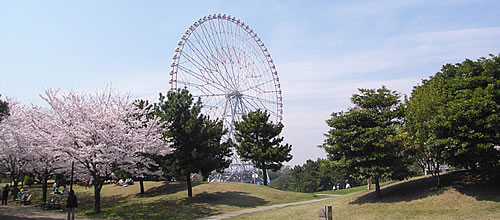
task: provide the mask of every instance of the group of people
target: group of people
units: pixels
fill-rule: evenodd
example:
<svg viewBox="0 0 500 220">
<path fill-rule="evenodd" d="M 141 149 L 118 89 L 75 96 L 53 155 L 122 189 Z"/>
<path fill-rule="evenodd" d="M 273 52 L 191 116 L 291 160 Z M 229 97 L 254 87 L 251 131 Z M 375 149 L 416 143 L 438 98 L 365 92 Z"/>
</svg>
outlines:
<svg viewBox="0 0 500 220">
<path fill-rule="evenodd" d="M 340 183 L 336 183 L 338 184 L 334 186 L 333 189 L 334 190 L 340 190 Z M 348 184 L 350 183 L 346 181 L 345 188 L 346 189 L 351 188 L 350 184 Z"/>
<path fill-rule="evenodd" d="M 114 183 L 114 186 L 118 186 L 127 187 L 129 185 L 133 185 L 133 180 L 130 178 L 128 178 L 124 180 L 122 179 L 119 180 Z"/>
<path fill-rule="evenodd" d="M 14 186 L 15 187 L 10 187 L 9 184 L 7 184 L 3 187 L 1 197 L 2 195 L 2 205 L 7 205 L 8 197 L 10 191 L 13 196 L 14 197 L 12 198 L 17 200 L 17 196 L 22 194 L 24 199 L 30 192 L 29 190 L 25 190 L 21 189 L 19 190 Z"/>
<path fill-rule="evenodd" d="M 63 185 L 63 190 L 61 191 L 59 191 L 59 187 L 56 182 L 54 182 L 53 187 L 53 192 L 54 194 L 58 194 L 65 195 L 70 193 L 67 190 L 66 185 Z"/>
<path fill-rule="evenodd" d="M 54 193 L 63 195 L 64 194 L 68 194 L 67 204 L 66 207 L 68 210 L 68 214 L 67 219 L 69 220 L 70 219 L 74 220 L 75 218 L 75 211 L 78 206 L 77 199 L 76 194 L 75 196 L 74 190 L 70 190 L 69 192 L 66 191 L 66 187 L 64 185 L 63 191 L 59 192 L 58 187 L 56 183 L 54 183 Z M 2 200 L 1 205 L 7 205 L 8 197 L 10 189 L 9 183 L 8 185 L 7 183 L 4 188 L 2 190 Z M 21 190 L 21 192 L 26 192 L 23 190 Z"/>
</svg>

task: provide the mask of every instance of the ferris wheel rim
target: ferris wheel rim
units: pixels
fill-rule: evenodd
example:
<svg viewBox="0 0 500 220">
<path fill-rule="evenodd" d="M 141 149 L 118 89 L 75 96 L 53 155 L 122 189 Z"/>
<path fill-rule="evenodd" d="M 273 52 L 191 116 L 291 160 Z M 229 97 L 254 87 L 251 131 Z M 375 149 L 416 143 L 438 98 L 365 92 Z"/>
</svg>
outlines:
<svg viewBox="0 0 500 220">
<path fill-rule="evenodd" d="M 259 84 L 246 88 L 240 91 L 237 89 L 233 89 L 239 93 L 233 92 L 234 94 L 228 92 L 213 85 L 214 89 L 220 89 L 219 93 L 215 94 L 193 95 L 197 97 L 224 96 L 233 95 L 240 98 L 244 97 L 250 100 L 259 100 L 252 103 L 247 103 L 248 105 L 252 105 L 255 110 L 259 109 L 268 110 L 263 102 L 267 102 L 277 107 L 273 117 L 275 117 L 277 122 L 281 122 L 283 111 L 282 94 L 276 67 L 272 59 L 270 54 L 262 41 L 253 30 L 246 24 L 235 17 L 229 15 L 213 14 L 204 17 L 195 22 L 187 28 L 177 45 L 171 66 L 171 70 L 170 72 L 171 78 L 169 82 L 171 85 L 171 91 L 176 91 L 179 87 L 178 83 L 183 85 L 186 87 L 191 82 L 184 82 L 178 78 L 179 70 L 181 66 L 181 57 L 188 57 L 188 55 L 184 54 L 183 55 L 184 49 L 189 42 L 190 37 L 201 27 L 208 22 L 215 20 L 221 20 L 226 22 L 230 22 L 245 31 L 246 34 L 250 36 L 253 41 L 258 47 L 258 51 L 262 53 L 263 61 L 267 64 L 267 68 L 273 78 L 261 84 L 267 84 L 272 82 L 274 86 L 274 90 L 269 92 L 275 93 L 275 100 L 267 100 L 257 97 L 253 97 L 247 94 L 241 94 L 244 92 L 251 90 L 258 91 Z M 224 87 L 221 82 L 219 86 Z M 218 84 L 215 80 L 213 84 Z M 192 86 L 202 86 L 198 85 L 189 85 Z M 185 72 L 189 70 L 181 70 Z M 244 105 L 243 101 L 241 104 Z"/>
</svg>

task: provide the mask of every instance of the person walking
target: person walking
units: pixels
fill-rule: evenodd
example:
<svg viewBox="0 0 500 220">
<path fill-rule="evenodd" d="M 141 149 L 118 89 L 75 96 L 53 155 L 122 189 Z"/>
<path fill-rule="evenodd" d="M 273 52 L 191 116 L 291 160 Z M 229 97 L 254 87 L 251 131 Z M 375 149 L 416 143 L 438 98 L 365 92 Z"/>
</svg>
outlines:
<svg viewBox="0 0 500 220">
<path fill-rule="evenodd" d="M 8 196 L 9 192 L 9 184 L 6 184 L 4 188 L 3 189 L 2 194 L 3 192 L 2 197 L 2 201 L 1 205 L 7 205 Z"/>
<path fill-rule="evenodd" d="M 77 198 L 74 192 L 74 190 L 71 190 L 68 197 L 67 202 L 66 208 L 68 209 L 68 213 L 67 220 L 74 220 L 75 218 L 75 211 L 78 206 L 77 202 Z"/>
</svg>

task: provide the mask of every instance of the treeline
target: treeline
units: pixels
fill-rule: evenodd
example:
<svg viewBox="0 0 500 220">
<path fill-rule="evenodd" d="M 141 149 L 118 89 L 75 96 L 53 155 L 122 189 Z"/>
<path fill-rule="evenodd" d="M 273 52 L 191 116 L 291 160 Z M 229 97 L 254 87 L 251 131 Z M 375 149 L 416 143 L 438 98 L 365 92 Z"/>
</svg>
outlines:
<svg viewBox="0 0 500 220">
<path fill-rule="evenodd" d="M 329 160 L 325 159 L 318 159 L 315 161 L 311 160 L 307 160 L 305 164 L 301 165 L 297 165 L 292 168 L 286 167 L 276 172 L 270 173 L 271 182 L 270 186 L 278 189 L 299 192 L 316 192 L 320 191 L 331 190 L 338 185 L 341 189 L 345 188 L 348 183 L 351 186 L 358 186 L 361 182 L 358 180 L 348 176 L 347 172 L 342 169 L 335 169 Z"/>
<path fill-rule="evenodd" d="M 436 177 L 436 185 L 440 186 L 439 174 L 445 166 L 461 169 L 486 170 L 500 165 L 500 57 L 491 54 L 489 58 L 481 58 L 476 61 L 466 60 L 461 63 L 444 65 L 439 72 L 414 87 L 410 97 L 402 97 L 400 93 L 391 90 L 383 86 L 377 89 L 359 89 L 359 93 L 351 95 L 353 106 L 344 111 L 331 113 L 331 118 L 326 121 L 330 128 L 321 147 L 327 152 L 328 160 L 307 161 L 304 165 L 285 171 L 271 185 L 281 189 L 305 192 L 311 192 L 332 189 L 334 184 L 348 182 L 354 185 L 372 179 L 375 184 L 377 195 L 380 196 L 380 179 L 403 179 L 417 174 L 430 173 Z"/>
</svg>

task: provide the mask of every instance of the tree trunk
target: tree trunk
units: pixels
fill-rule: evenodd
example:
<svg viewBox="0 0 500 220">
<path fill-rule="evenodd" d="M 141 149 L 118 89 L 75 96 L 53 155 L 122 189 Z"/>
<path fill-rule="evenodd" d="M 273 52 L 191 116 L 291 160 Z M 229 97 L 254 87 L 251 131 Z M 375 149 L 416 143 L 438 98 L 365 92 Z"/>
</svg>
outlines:
<svg viewBox="0 0 500 220">
<path fill-rule="evenodd" d="M 379 177 L 375 177 L 374 180 L 375 182 L 376 196 L 378 198 L 382 197 L 381 196 L 380 187 L 379 181 Z"/>
<path fill-rule="evenodd" d="M 189 171 L 186 176 L 186 180 L 188 191 L 188 197 L 190 197 L 191 199 L 192 195 L 192 188 L 190 176 L 190 175 Z"/>
<path fill-rule="evenodd" d="M 47 200 L 47 185 L 48 185 L 47 183 L 48 181 L 46 177 L 42 178 L 42 204 L 45 205 Z"/>
<path fill-rule="evenodd" d="M 141 178 L 139 182 L 140 182 L 140 194 L 144 194 L 145 193 L 143 179 Z"/>
<path fill-rule="evenodd" d="M 101 201 L 100 192 L 102 188 L 103 184 L 103 182 L 100 177 L 94 177 L 94 211 L 95 213 L 99 213 L 100 211 L 100 205 Z"/>
<path fill-rule="evenodd" d="M 18 192 L 19 191 L 18 187 L 18 183 L 19 183 L 17 179 L 14 179 L 13 182 L 12 194 L 13 200 L 14 202 L 17 198 Z"/>
<path fill-rule="evenodd" d="M 371 188 L 371 178 L 368 178 L 367 181 L 367 189 L 370 190 Z"/>
<path fill-rule="evenodd" d="M 440 189 L 441 185 L 441 181 L 439 171 L 437 174 L 437 185 Z"/>
<path fill-rule="evenodd" d="M 266 169 L 262 169 L 263 171 L 263 177 L 264 185 L 267 186 L 268 186 L 267 177 L 267 170 Z"/>
</svg>

